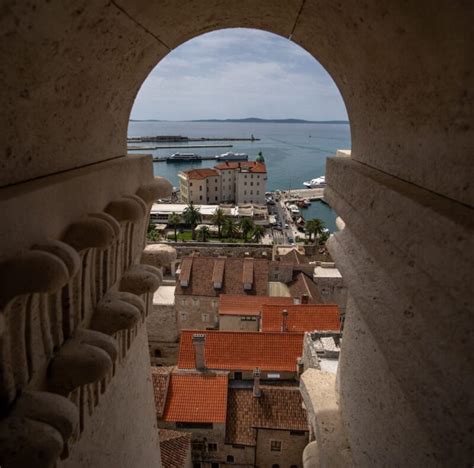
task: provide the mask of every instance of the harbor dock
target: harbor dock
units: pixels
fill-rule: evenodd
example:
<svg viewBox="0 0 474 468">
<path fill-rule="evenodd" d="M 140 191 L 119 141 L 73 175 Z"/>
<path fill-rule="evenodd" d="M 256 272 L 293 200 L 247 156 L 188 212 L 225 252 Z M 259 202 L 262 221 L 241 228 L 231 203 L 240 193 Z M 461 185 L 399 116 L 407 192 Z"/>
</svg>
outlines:
<svg viewBox="0 0 474 468">
<path fill-rule="evenodd" d="M 130 143 L 174 143 L 200 142 L 223 141 L 260 141 L 260 139 L 253 137 L 253 135 L 249 138 L 216 137 L 188 137 L 179 135 L 175 136 L 174 135 L 170 136 L 158 135 L 160 136 L 150 136 L 128 137 L 127 140 Z"/>
<path fill-rule="evenodd" d="M 129 146 L 127 149 L 130 151 L 157 150 L 160 149 L 180 149 L 203 148 L 231 148 L 234 146 L 231 144 L 210 144 L 208 145 L 170 145 L 148 146 L 143 147 L 141 146 Z"/>
<path fill-rule="evenodd" d="M 281 198 L 289 202 L 295 202 L 302 199 L 307 199 L 311 201 L 319 200 L 324 201 L 324 188 L 315 188 L 311 189 L 292 189 L 285 191 L 281 191 L 280 194 Z"/>
</svg>

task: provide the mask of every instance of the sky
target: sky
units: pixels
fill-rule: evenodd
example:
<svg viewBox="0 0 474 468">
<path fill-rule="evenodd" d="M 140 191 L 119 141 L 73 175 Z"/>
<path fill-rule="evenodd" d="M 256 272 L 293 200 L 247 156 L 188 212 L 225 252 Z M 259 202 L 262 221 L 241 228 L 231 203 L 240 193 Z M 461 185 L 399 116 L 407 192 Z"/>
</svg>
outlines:
<svg viewBox="0 0 474 468">
<path fill-rule="evenodd" d="M 180 120 L 242 118 L 250 117 L 269 118 L 297 118 L 309 120 L 347 120 L 347 114 L 340 94 L 332 79 L 321 65 L 306 51 L 286 38 L 271 33 L 250 29 L 224 29 L 199 36 L 179 46 L 162 59 L 145 80 L 138 94 L 131 113 L 131 119 Z"/>
</svg>

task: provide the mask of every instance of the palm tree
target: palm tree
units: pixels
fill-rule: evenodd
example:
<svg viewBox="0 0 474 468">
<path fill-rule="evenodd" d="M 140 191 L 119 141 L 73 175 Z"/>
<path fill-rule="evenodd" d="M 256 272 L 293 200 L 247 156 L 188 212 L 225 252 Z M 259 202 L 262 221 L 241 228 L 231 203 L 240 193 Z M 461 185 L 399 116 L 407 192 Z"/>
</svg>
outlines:
<svg viewBox="0 0 474 468">
<path fill-rule="evenodd" d="M 174 212 L 173 212 L 169 215 L 168 220 L 168 224 L 174 228 L 174 239 L 176 243 L 177 241 L 177 226 L 180 224 L 181 220 L 181 216 L 178 214 Z"/>
<path fill-rule="evenodd" d="M 314 235 L 314 239 L 316 243 L 320 235 L 324 233 L 325 225 L 325 223 L 321 220 L 317 218 L 314 218 L 309 220 L 306 223 L 306 229 L 309 234 L 309 241 L 313 240 L 312 239 L 313 234 Z"/>
<path fill-rule="evenodd" d="M 201 226 L 198 232 L 198 236 L 200 241 L 205 242 L 207 242 L 207 240 L 210 236 L 210 230 L 208 226 Z"/>
<path fill-rule="evenodd" d="M 217 226 L 218 230 L 218 238 L 221 239 L 221 227 L 225 224 L 227 217 L 225 214 L 223 209 L 219 208 L 215 211 L 215 212 L 212 217 L 212 223 Z"/>
<path fill-rule="evenodd" d="M 255 242 L 260 243 L 261 239 L 264 237 L 265 231 L 264 227 L 260 225 L 257 225 L 253 230 L 253 240 L 254 238 Z"/>
<path fill-rule="evenodd" d="M 194 207 L 192 202 L 187 205 L 183 212 L 183 218 L 186 224 L 191 226 L 192 235 L 192 239 L 195 240 L 195 230 L 197 225 L 202 221 L 202 217 L 199 209 Z"/>
<path fill-rule="evenodd" d="M 255 226 L 253 222 L 250 218 L 244 218 L 240 221 L 239 226 L 240 227 L 245 243 L 247 240 L 248 234 L 253 231 L 253 230 Z"/>
<path fill-rule="evenodd" d="M 239 232 L 236 224 L 234 219 L 229 217 L 227 217 L 224 223 L 223 229 L 225 236 L 230 238 L 232 239 L 237 236 L 238 232 Z"/>
</svg>

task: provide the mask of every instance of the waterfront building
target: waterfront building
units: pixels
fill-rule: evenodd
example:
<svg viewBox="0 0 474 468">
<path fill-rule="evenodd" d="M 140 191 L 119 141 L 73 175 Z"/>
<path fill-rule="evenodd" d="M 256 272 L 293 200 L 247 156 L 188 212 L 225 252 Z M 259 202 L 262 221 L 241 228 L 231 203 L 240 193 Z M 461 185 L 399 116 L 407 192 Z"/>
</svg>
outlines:
<svg viewBox="0 0 474 468">
<path fill-rule="evenodd" d="M 212 169 L 193 169 L 179 173 L 181 201 L 184 203 L 205 204 L 233 203 L 238 204 L 256 204 L 265 205 L 265 198 L 267 175 L 266 167 L 264 162 L 258 161 L 239 162 L 233 161 L 226 161 L 218 164 Z"/>
</svg>

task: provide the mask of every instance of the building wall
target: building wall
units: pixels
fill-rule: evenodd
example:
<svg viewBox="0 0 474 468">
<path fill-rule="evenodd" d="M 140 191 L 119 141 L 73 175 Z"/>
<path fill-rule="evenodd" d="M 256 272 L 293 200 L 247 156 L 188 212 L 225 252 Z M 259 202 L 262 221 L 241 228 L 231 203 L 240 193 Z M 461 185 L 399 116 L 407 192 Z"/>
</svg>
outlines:
<svg viewBox="0 0 474 468">
<path fill-rule="evenodd" d="M 344 317 L 347 300 L 347 289 L 344 284 L 342 278 L 323 278 L 314 276 L 313 278 L 315 283 L 316 284 L 322 301 L 326 304 L 338 304 L 342 317 Z"/>
<path fill-rule="evenodd" d="M 178 175 L 179 181 L 180 194 L 181 202 L 184 203 L 189 203 L 189 180 L 186 176 L 185 174 L 180 172 Z"/>
<path fill-rule="evenodd" d="M 236 170 L 220 170 L 221 178 L 221 186 L 222 202 L 234 202 L 236 197 L 235 196 L 236 184 L 235 180 L 235 176 Z"/>
<path fill-rule="evenodd" d="M 207 199 L 206 203 L 211 204 L 217 204 L 221 202 L 221 175 L 211 176 L 206 178 L 207 184 L 206 193 Z"/>
<path fill-rule="evenodd" d="M 238 315 L 219 315 L 219 330 L 242 331 L 259 331 L 259 322 L 258 317 L 254 316 L 250 316 L 246 317 Z"/>
<path fill-rule="evenodd" d="M 185 295 L 177 295 L 175 303 L 176 311 L 176 321 L 178 330 L 187 329 L 195 329 L 204 330 L 210 328 L 214 328 L 218 327 L 218 297 L 197 296 Z"/>
<path fill-rule="evenodd" d="M 256 460 L 256 466 L 259 468 L 270 468 L 276 464 L 281 468 L 289 468 L 291 467 L 302 468 L 302 454 L 305 447 L 308 442 L 308 431 L 301 435 L 292 435 L 290 431 L 283 430 L 265 429 L 258 428 L 257 433 Z M 271 441 L 281 441 L 281 451 L 271 451 Z"/>
<path fill-rule="evenodd" d="M 265 204 L 266 180 L 268 174 L 260 174 L 245 172 L 240 172 L 236 171 L 236 204 L 247 204 L 251 203 L 256 204 Z"/>
</svg>

